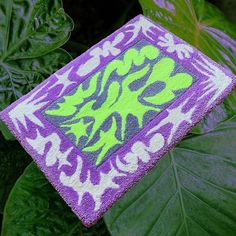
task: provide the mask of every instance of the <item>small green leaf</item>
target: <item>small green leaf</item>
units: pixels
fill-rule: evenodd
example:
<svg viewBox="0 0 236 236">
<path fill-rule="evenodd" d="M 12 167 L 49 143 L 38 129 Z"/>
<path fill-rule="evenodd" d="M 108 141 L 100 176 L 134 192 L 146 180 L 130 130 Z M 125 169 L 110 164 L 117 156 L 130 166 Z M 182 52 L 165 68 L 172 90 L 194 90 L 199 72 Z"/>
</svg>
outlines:
<svg viewBox="0 0 236 236">
<path fill-rule="evenodd" d="M 54 235 L 67 236 L 75 236 L 79 235 L 88 236 L 102 236 L 109 235 L 105 225 L 101 219 L 95 226 L 88 229 L 83 226 L 80 221 L 52 187 L 38 168 L 32 162 L 26 169 L 22 176 L 18 180 L 12 190 L 6 204 L 4 211 L 4 215 L 2 229 L 2 236 L 17 236 L 21 235 L 34 236 L 50 236 Z"/>
<path fill-rule="evenodd" d="M 0 111 L 24 94 L 25 94 L 62 66 L 71 59 L 70 55 L 64 50 L 57 48 L 63 45 L 68 39 L 73 26 L 72 20 L 65 14 L 60 0 L 37 0 L 33 1 L 29 0 L 22 1 L 12 0 L 2 0 L 0 3 L 0 79 Z"/>
<path fill-rule="evenodd" d="M 2 134 L 6 140 L 15 140 L 15 138 L 6 125 L 0 120 L 0 129 L 2 133 Z"/>
<path fill-rule="evenodd" d="M 0 213 L 3 212 L 4 206 L 9 194 L 9 193 L 18 177 L 22 174 L 26 166 L 30 163 L 31 159 L 29 158 L 27 154 L 16 141 L 5 141 L 3 137 L 0 134 Z"/>
</svg>

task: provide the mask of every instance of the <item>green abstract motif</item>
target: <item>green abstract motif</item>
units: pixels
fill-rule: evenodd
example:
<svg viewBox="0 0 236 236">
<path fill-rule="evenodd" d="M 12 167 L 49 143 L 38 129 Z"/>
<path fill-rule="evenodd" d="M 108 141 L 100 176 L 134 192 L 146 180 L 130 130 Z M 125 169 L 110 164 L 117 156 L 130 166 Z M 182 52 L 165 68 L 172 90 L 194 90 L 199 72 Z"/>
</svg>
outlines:
<svg viewBox="0 0 236 236">
<path fill-rule="evenodd" d="M 144 41 L 129 49 L 122 55 L 110 62 L 100 71 L 96 73 L 89 79 L 81 84 L 74 90 L 52 105 L 45 110 L 45 116 L 63 130 L 66 135 L 73 137 L 73 141 L 82 151 L 93 159 L 96 166 L 100 165 L 105 158 L 126 142 L 148 122 L 162 110 L 163 110 L 165 105 L 172 101 L 181 93 L 192 85 L 193 79 L 191 75 L 185 72 L 176 73 L 176 62 L 172 59 L 161 54 L 158 48 Z"/>
</svg>

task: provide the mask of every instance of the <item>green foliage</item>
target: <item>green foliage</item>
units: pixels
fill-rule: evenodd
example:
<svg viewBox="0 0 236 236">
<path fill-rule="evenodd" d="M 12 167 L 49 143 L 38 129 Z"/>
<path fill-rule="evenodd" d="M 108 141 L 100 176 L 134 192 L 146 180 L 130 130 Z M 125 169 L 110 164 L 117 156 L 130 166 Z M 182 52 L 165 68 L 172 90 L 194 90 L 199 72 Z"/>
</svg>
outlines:
<svg viewBox="0 0 236 236">
<path fill-rule="evenodd" d="M 208 235 L 221 236 L 225 235 L 230 236 L 235 235 L 236 229 L 236 218 L 235 214 L 236 208 L 235 202 L 236 196 L 236 186 L 235 182 L 236 176 L 235 170 L 236 166 L 236 158 L 235 154 L 236 150 L 234 137 L 236 133 L 236 115 L 230 120 L 218 125 L 213 131 L 199 136 L 195 136 L 184 140 L 172 151 L 162 159 L 154 170 L 150 173 L 128 193 L 106 214 L 105 220 L 112 235 L 116 236 L 137 235 L 135 236 L 152 235 L 173 235 L 210 236 Z"/>
<path fill-rule="evenodd" d="M 191 132 L 180 144 L 159 161 L 159 165 L 113 207 L 105 216 L 106 223 L 112 235 L 178 235 L 220 235 L 234 236 L 236 232 L 235 202 L 236 198 L 236 186 L 235 177 L 236 159 L 235 155 L 236 151 L 235 141 L 236 137 L 236 92 L 234 91 L 223 103 L 215 109 L 197 126 Z M 157 5 L 151 0 L 140 0 L 144 13 L 196 47 L 218 62 L 228 67 L 236 73 L 235 48 L 236 30 L 214 6 L 206 4 L 203 0 L 197 1 L 170 1 L 174 7 Z M 218 29 L 217 33 L 220 37 L 210 33 L 214 27 Z"/>
<path fill-rule="evenodd" d="M 236 131 L 236 92 L 234 91 L 224 102 L 203 119 L 180 144 L 161 160 L 154 170 L 150 173 L 120 200 L 104 217 L 109 230 L 112 235 L 156 235 L 181 235 L 202 236 L 206 235 L 233 236 L 236 231 L 235 205 L 236 193 L 235 175 Z M 39 0 L 31 1 L 1 0 L 0 8 L 0 110 L 31 89 L 68 61 L 71 57 L 63 50 L 57 48 L 65 43 L 69 37 L 72 26 L 71 20 L 64 12 L 61 1 L 57 0 Z M 85 229 L 36 167 L 32 163 L 17 181 L 11 192 L 4 209 L 4 219 L 2 227 L 2 236 L 27 235 L 109 235 L 102 221 L 90 229 Z M 202 0 L 158 1 L 166 4 L 158 6 L 153 0 L 140 0 L 144 13 L 165 27 L 202 51 L 216 61 L 236 72 L 235 48 L 236 30 L 214 6 Z M 15 142 L 5 142 L 1 136 L 0 141 L 0 214 L 9 192 L 15 181 L 29 161 L 26 154 Z M 223 10 L 229 14 L 228 18 L 235 19 L 234 9 L 229 8 L 233 13 L 226 9 L 225 4 L 230 1 L 217 1 L 217 6 L 223 6 Z M 95 41 L 87 31 L 80 38 L 90 39 L 90 43 Z M 99 30 L 94 30 L 94 23 L 91 31 L 96 35 L 101 32 L 101 24 L 96 26 Z M 0 125 L 5 137 L 11 138 L 6 128 Z M 77 4 L 77 1 L 63 0 L 69 4 Z M 78 46 L 71 40 L 66 46 L 74 45 Z M 76 10 L 73 18 L 77 19 Z M 89 28 L 86 23 L 84 28 Z M 16 16 L 23 14 L 21 18 Z M 73 52 L 81 50 L 73 49 Z"/>
<path fill-rule="evenodd" d="M 11 133 L 6 125 L 0 120 L 0 130 L 2 133 L 2 134 L 6 140 L 15 140 L 15 138 L 12 133 Z"/>
<path fill-rule="evenodd" d="M 107 235 L 107 231 L 102 220 L 93 227 L 89 229 L 85 228 L 68 206 L 64 202 L 46 179 L 40 170 L 32 162 L 26 169 L 23 175 L 19 178 L 11 192 L 9 197 L 7 203 L 4 213 L 2 232 L 1 236 L 25 236 L 23 235 L 32 236 L 49 236 L 53 235 L 68 236 L 75 236 L 80 235 L 87 236 L 98 235 L 103 236 Z"/>
<path fill-rule="evenodd" d="M 48 76 L 66 63 L 71 59 L 70 55 L 63 49 L 58 48 L 68 40 L 73 26 L 72 20 L 65 14 L 60 0 L 48 0 L 50 1 L 40 0 L 33 1 L 27 0 L 23 1 L 9 0 L 2 0 L 0 3 L 0 76 L 1 80 L 0 87 L 0 111 L 17 99 L 31 90 Z M 3 131 L 6 137 L 9 136 L 6 130 Z"/>
<path fill-rule="evenodd" d="M 205 0 L 194 0 L 190 1 L 184 0 L 179 0 L 172 3 L 174 10 L 170 11 L 166 8 L 160 7 L 162 5 L 158 5 L 152 0 L 140 0 L 145 16 L 146 15 L 155 21 L 159 23 L 186 41 L 193 45 L 214 60 L 223 65 L 227 66 L 236 73 L 236 51 L 235 47 L 236 31 L 236 27 L 225 18 L 225 17 L 215 6 L 205 2 Z M 156 0 L 156 2 L 164 2 L 160 1 Z M 173 2 L 167 0 L 165 2 Z"/>
</svg>

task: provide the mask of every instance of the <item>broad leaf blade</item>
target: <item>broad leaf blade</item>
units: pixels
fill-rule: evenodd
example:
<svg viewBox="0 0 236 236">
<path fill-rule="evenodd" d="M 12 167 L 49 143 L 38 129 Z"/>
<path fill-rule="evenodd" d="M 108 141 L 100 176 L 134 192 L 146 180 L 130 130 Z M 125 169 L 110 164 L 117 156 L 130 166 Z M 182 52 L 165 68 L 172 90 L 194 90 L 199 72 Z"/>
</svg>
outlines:
<svg viewBox="0 0 236 236">
<path fill-rule="evenodd" d="M 138 184 L 106 214 L 105 219 L 109 229 L 112 235 L 182 235 L 220 235 L 234 236 L 236 231 L 236 207 L 235 203 L 236 195 L 236 174 L 235 170 L 236 166 L 236 141 L 230 137 L 236 137 L 236 116 L 232 120 L 220 125 L 212 132 L 199 136 L 194 137 L 181 142 L 178 146 L 159 162 L 159 165 Z"/>
<path fill-rule="evenodd" d="M 105 220 L 112 235 L 181 235 L 220 235 L 235 236 L 236 228 L 235 206 L 236 196 L 236 156 L 236 120 L 235 116 L 236 106 L 236 95 L 235 90 L 224 102 L 203 119 L 201 123 L 192 130 L 190 135 L 160 161 L 155 169 L 150 173 L 106 214 Z M 219 63 L 236 72 L 235 62 L 236 50 L 235 44 L 236 34 L 235 27 L 226 21 L 223 15 L 212 5 L 206 5 L 204 1 L 184 1 L 140 0 L 145 14 L 202 51 Z"/>
<path fill-rule="evenodd" d="M 22 176 L 19 178 L 11 192 L 5 207 L 2 229 L 2 236 L 6 236 L 11 235 L 11 236 L 26 235 L 33 236 L 37 235 L 48 236 L 54 235 L 67 236 L 85 235 L 86 236 L 98 235 L 102 236 L 108 235 L 105 225 L 102 221 L 98 222 L 95 226 L 89 229 L 85 228 L 80 221 L 65 203 L 58 194 L 52 187 L 38 168 L 32 162 L 26 169 Z"/>
<path fill-rule="evenodd" d="M 15 140 L 15 138 L 11 132 L 10 132 L 8 128 L 5 124 L 5 122 L 4 124 L 1 120 L 0 123 L 0 129 L 4 138 L 7 140 Z"/>
<path fill-rule="evenodd" d="M 72 26 L 71 20 L 65 13 L 62 7 L 62 4 L 60 0 L 51 0 L 47 1 L 43 0 L 30 1 L 28 0 L 21 2 L 14 0 L 7 1 L 1 1 L 0 9 L 2 14 L 1 21 L 1 36 L 3 47 L 1 54 L 2 60 L 15 60 L 25 58 L 32 58 L 41 56 L 63 45 L 68 40 Z"/>
<path fill-rule="evenodd" d="M 28 92 L 52 73 L 61 67 L 71 59 L 70 55 L 63 50 L 56 49 L 64 44 L 68 39 L 73 26 L 72 21 L 65 13 L 60 0 L 51 0 L 47 1 L 41 0 L 32 1 L 28 0 L 23 1 L 9 0 L 4 0 L 0 2 L 0 76 L 0 110 L 1 110 L 24 94 Z"/>
</svg>

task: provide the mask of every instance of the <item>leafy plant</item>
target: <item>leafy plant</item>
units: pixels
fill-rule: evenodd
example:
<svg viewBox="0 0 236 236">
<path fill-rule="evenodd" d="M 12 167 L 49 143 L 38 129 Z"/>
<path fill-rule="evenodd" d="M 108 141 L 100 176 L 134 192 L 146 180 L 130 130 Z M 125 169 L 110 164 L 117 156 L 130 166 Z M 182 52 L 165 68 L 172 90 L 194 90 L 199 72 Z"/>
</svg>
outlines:
<svg viewBox="0 0 236 236">
<path fill-rule="evenodd" d="M 2 110 L 15 100 L 28 92 L 52 73 L 69 61 L 72 57 L 64 50 L 59 48 L 68 40 L 71 31 L 73 27 L 72 21 L 69 16 L 65 14 L 60 0 L 37 0 L 33 2 L 29 0 L 23 2 L 14 0 L 4 0 L 0 2 L 0 76 L 1 80 L 0 87 L 0 110 Z M 0 126 L 6 137 L 9 137 L 5 129 Z"/>
<path fill-rule="evenodd" d="M 182 142 L 160 161 L 158 166 L 148 175 L 117 204 L 105 215 L 105 220 L 112 235 L 220 235 L 235 235 L 236 231 L 235 223 L 236 219 L 235 215 L 236 183 L 235 167 L 236 159 L 235 155 L 236 147 L 235 143 L 236 131 L 235 99 L 236 93 L 234 92 L 218 107 L 205 118 Z M 236 32 L 235 27 L 226 21 L 223 16 L 214 6 L 207 4 L 203 1 L 162 1 L 140 0 L 144 13 L 202 51 L 216 61 L 228 67 L 235 72 L 235 60 L 236 50 L 235 46 Z"/>
<path fill-rule="evenodd" d="M 0 2 L 0 111 L 22 95 L 28 92 L 34 87 L 58 69 L 71 60 L 71 56 L 65 50 L 58 48 L 68 40 L 71 31 L 73 27 L 73 23 L 69 16 L 64 13 L 61 0 L 39 0 L 33 1 L 27 0 L 23 1 L 9 0 L 11 1 L 4 0 Z M 17 179 L 22 173 L 27 165 L 31 160 L 17 142 L 6 142 L 0 134 L 0 214 L 2 213 L 5 202 L 9 192 Z M 14 139 L 12 135 L 3 123 L 0 121 L 0 129 L 6 140 Z"/>
<path fill-rule="evenodd" d="M 236 178 L 235 170 L 236 166 L 236 92 L 234 91 L 221 105 L 217 107 L 196 126 L 176 147 L 160 160 L 159 164 L 117 203 L 109 211 L 104 218 L 111 235 L 203 235 L 233 236 L 236 232 L 235 222 Z M 0 110 L 31 89 L 67 62 L 71 58 L 65 50 L 57 48 L 64 44 L 69 37 L 72 26 L 71 19 L 65 14 L 60 0 L 40 0 L 30 1 L 2 0 L 0 6 Z M 102 220 L 91 229 L 85 229 L 34 164 L 30 164 L 15 184 L 9 196 L 7 196 L 15 181 L 29 162 L 29 158 L 16 142 L 5 141 L 0 136 L 0 214 L 5 204 L 2 228 L 2 236 L 11 235 L 109 235 Z M 214 6 L 202 0 L 140 0 L 144 14 L 151 18 L 199 49 L 214 60 L 236 73 L 236 27 L 226 20 L 225 16 Z M 0 126 L 7 139 L 12 138 L 4 126 Z M 74 45 L 72 41 L 66 47 Z M 119 21 L 123 22 L 124 14 Z"/>
</svg>

